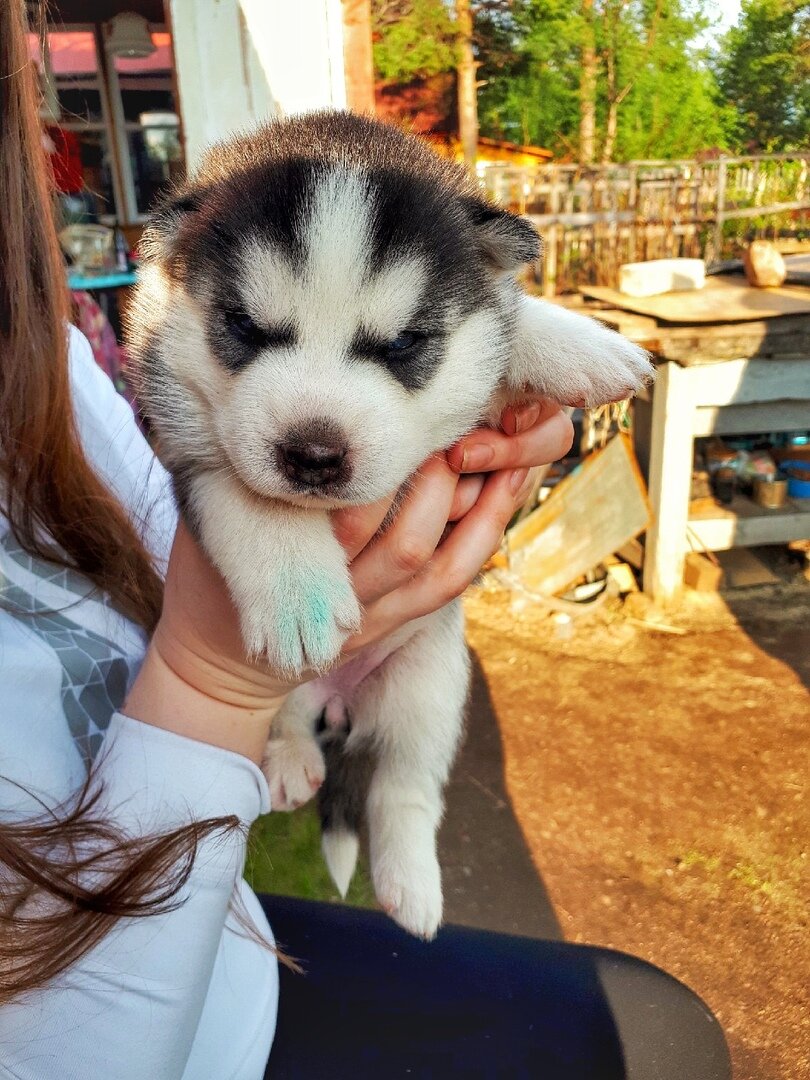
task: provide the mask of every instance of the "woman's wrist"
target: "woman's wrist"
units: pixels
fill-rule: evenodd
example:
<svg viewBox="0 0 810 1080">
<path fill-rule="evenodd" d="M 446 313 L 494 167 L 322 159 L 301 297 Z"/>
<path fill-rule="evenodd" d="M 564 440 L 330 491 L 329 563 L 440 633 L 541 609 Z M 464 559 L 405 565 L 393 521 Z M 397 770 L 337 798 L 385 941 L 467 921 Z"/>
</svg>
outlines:
<svg viewBox="0 0 810 1080">
<path fill-rule="evenodd" d="M 131 718 L 171 732 L 240 754 L 260 765 L 269 735 L 270 725 L 284 699 L 283 692 L 276 695 L 252 693 L 248 684 L 241 684 L 237 678 L 225 684 L 210 679 L 198 668 L 190 672 L 163 651 L 157 634 L 146 654 L 143 664 L 121 711 Z"/>
</svg>

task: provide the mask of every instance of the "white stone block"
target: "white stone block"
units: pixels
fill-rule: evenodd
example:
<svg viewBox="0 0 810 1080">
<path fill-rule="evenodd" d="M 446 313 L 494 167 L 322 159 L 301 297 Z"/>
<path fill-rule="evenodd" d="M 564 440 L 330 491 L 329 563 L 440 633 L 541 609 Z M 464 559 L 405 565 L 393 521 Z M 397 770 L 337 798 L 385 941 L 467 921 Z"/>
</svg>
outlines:
<svg viewBox="0 0 810 1080">
<path fill-rule="evenodd" d="M 619 291 L 626 295 L 636 297 L 647 297 L 669 292 L 694 290 L 702 288 L 705 283 L 705 266 L 703 260 L 687 258 L 672 258 L 621 265 L 619 273 Z"/>
</svg>

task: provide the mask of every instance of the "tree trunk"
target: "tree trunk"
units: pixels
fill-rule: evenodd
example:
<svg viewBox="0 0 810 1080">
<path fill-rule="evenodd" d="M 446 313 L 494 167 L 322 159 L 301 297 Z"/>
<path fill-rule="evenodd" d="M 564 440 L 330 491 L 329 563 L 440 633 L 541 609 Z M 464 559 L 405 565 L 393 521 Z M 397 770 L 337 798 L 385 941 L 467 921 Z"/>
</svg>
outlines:
<svg viewBox="0 0 810 1080">
<path fill-rule="evenodd" d="M 606 122 L 605 138 L 603 147 L 602 158 L 602 164 L 608 164 L 612 161 L 614 152 L 617 132 L 618 120 L 618 103 L 615 99 L 609 101 Z"/>
<path fill-rule="evenodd" d="M 347 105 L 352 111 L 373 114 L 375 110 L 374 76 L 371 19 L 371 0 L 342 0 L 344 37 L 344 58 Z"/>
<path fill-rule="evenodd" d="M 581 54 L 579 154 L 581 163 L 593 164 L 595 153 L 597 58 L 595 43 L 593 0 L 583 0 L 582 8 L 584 23 L 584 34 Z"/>
<path fill-rule="evenodd" d="M 604 141 L 601 160 L 603 164 L 611 163 L 616 139 L 618 119 L 618 97 L 616 89 L 616 58 L 614 50 L 615 34 L 614 39 L 609 46 L 605 55 L 607 96 L 608 106 Z"/>
<path fill-rule="evenodd" d="M 473 25 L 470 0 L 455 0 L 456 19 L 459 38 L 458 87 L 459 134 L 465 162 L 471 169 L 475 168 L 478 145 L 478 123 L 476 73 L 477 68 L 473 48 Z"/>
</svg>

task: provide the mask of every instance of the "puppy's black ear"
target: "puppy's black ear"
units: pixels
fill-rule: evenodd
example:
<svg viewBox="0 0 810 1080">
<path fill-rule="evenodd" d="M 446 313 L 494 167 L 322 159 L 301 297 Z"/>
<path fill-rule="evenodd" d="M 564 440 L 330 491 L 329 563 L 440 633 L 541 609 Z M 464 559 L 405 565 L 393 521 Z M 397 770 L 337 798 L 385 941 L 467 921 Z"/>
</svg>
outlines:
<svg viewBox="0 0 810 1080">
<path fill-rule="evenodd" d="M 463 201 L 465 211 L 475 227 L 479 244 L 486 258 L 496 267 L 503 270 L 514 270 L 523 265 L 534 261 L 539 257 L 541 249 L 540 237 L 529 221 L 492 205 L 485 201 L 470 198 Z"/>
<path fill-rule="evenodd" d="M 171 193 L 160 202 L 153 211 L 143 234 L 139 247 L 139 251 L 145 261 L 170 257 L 174 253 L 180 232 L 190 217 L 199 213 L 205 200 L 206 190 L 189 186 Z"/>
</svg>

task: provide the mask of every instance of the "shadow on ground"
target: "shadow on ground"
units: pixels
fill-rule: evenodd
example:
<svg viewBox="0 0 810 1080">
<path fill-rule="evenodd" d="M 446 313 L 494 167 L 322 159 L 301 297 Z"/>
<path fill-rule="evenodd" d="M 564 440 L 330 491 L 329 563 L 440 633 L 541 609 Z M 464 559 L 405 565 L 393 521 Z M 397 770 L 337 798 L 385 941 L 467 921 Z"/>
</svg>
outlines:
<svg viewBox="0 0 810 1080">
<path fill-rule="evenodd" d="M 456 763 L 447 792 L 447 811 L 440 838 L 440 854 L 445 890 L 445 917 L 448 922 L 508 933 L 561 940 L 563 936 L 546 888 L 536 869 L 506 791 L 503 747 L 497 718 L 479 660 L 473 652 L 473 675 L 465 743 Z"/>
<path fill-rule="evenodd" d="M 769 590 L 751 589 L 728 590 L 723 593 L 723 600 L 740 627 L 761 650 L 793 670 L 806 688 L 810 689 L 810 601 L 804 593 L 797 594 L 795 589 L 778 588 Z M 805 632 L 796 632 L 803 618 L 805 622 Z"/>
</svg>

